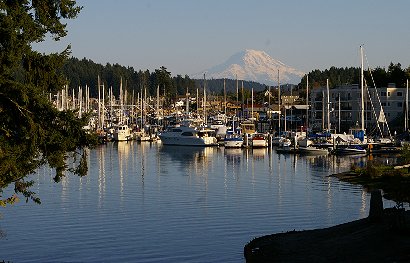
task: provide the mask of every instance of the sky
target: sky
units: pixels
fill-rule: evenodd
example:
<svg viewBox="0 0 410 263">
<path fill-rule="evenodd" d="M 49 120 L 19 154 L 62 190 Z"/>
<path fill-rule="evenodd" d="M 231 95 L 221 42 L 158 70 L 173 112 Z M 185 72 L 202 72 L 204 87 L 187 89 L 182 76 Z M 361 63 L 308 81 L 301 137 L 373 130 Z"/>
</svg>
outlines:
<svg viewBox="0 0 410 263">
<path fill-rule="evenodd" d="M 332 67 L 360 67 L 360 45 L 364 45 L 365 61 L 366 67 L 374 68 L 379 67 L 386 68 L 391 63 L 401 63 L 403 69 L 410 66 L 410 0 L 404 0 L 337 0 L 258 0 L 254 1 L 236 0 L 208 0 L 204 1 L 190 0 L 80 0 L 76 2 L 84 8 L 76 19 L 67 21 L 68 35 L 56 44 L 51 39 L 34 46 L 37 50 L 47 53 L 61 51 L 70 43 L 73 57 L 90 59 L 97 63 L 117 63 L 124 66 L 132 66 L 136 70 L 154 70 L 164 66 L 174 77 L 178 74 L 183 76 L 203 72 L 207 69 L 224 62 L 232 55 L 246 49 L 261 50 L 289 66 L 307 73 L 315 69 L 324 70 Z"/>
</svg>

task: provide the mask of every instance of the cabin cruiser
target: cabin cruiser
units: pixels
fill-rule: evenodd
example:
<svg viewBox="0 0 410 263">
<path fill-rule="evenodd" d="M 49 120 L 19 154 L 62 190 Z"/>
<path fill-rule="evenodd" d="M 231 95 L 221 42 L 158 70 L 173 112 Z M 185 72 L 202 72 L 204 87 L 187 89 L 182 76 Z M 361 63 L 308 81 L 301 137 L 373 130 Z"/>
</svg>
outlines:
<svg viewBox="0 0 410 263">
<path fill-rule="evenodd" d="M 244 142 L 243 138 L 240 134 L 234 133 L 232 132 L 234 131 L 228 131 L 225 136 L 224 141 L 224 146 L 227 148 L 240 148 L 243 146 L 243 142 Z"/>
<path fill-rule="evenodd" d="M 199 130 L 192 127 L 186 126 L 180 126 L 179 125 L 170 127 L 166 130 L 158 135 L 161 141 L 165 145 L 173 145 L 196 146 L 213 146 L 217 145 L 217 140 L 214 135 L 215 131 L 214 130 L 206 129 Z"/>
<path fill-rule="evenodd" d="M 268 145 L 268 143 L 266 135 L 261 133 L 256 133 L 251 135 L 251 144 L 252 148 L 256 148 L 267 147 Z"/>
<path fill-rule="evenodd" d="M 357 145 L 337 145 L 336 148 L 331 151 L 332 154 L 337 155 L 366 155 L 367 153 L 366 149 L 361 146 Z"/>
<path fill-rule="evenodd" d="M 129 125 L 120 125 L 116 127 L 113 134 L 113 140 L 118 141 L 127 141 L 132 139 L 131 133 L 131 129 L 127 126 Z"/>
</svg>

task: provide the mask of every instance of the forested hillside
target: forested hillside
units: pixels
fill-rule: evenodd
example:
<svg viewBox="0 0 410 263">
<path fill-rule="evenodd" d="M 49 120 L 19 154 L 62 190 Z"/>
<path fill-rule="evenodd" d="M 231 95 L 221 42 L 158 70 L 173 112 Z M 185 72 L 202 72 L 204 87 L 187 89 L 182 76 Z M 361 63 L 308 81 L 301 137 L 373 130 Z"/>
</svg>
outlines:
<svg viewBox="0 0 410 263">
<path fill-rule="evenodd" d="M 85 58 L 81 59 L 72 57 L 68 59 L 63 68 L 63 73 L 69 81 L 70 88 L 88 85 L 90 89 L 91 96 L 95 97 L 98 96 L 97 89 L 98 75 L 105 87 L 112 87 L 115 95 L 118 95 L 121 81 L 124 89 L 125 87 L 129 93 L 133 91 L 137 93 L 146 88 L 148 97 L 151 95 L 156 96 L 157 87 L 159 86 L 161 95 L 165 92 L 169 98 L 173 98 L 179 95 L 184 95 L 187 91 L 195 95 L 198 88 L 202 94 L 204 79 L 195 80 L 191 79 L 187 75 L 183 76 L 179 75 L 173 76 L 164 66 L 151 72 L 148 70 L 136 70 L 132 67 L 127 67 L 116 64 L 110 64 L 102 65 Z M 215 94 L 223 92 L 223 79 L 205 79 L 206 85 L 208 91 Z M 259 83 L 247 81 L 243 81 L 244 90 L 254 88 L 255 91 L 261 91 L 265 89 L 265 85 Z M 236 93 L 237 80 L 233 80 L 227 79 L 225 83 L 227 92 L 232 93 Z M 238 81 L 239 89 L 242 85 L 242 81 Z"/>
</svg>

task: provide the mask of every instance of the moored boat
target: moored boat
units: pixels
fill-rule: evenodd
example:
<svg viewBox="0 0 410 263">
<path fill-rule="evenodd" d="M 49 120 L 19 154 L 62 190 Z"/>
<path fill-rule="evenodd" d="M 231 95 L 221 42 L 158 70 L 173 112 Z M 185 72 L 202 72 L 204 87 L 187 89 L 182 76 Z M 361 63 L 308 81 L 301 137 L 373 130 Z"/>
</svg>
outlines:
<svg viewBox="0 0 410 263">
<path fill-rule="evenodd" d="M 313 146 L 308 146 L 304 147 L 300 146 L 298 148 L 298 152 L 299 154 L 308 155 L 328 155 L 329 153 L 329 152 L 328 148 L 321 148 Z"/>
<path fill-rule="evenodd" d="M 212 135 L 213 130 L 198 130 L 192 127 L 184 126 L 172 126 L 174 127 L 169 127 L 166 131 L 162 132 L 158 135 L 161 141 L 165 145 L 174 145 L 195 146 L 213 146 L 217 145 L 217 141 L 216 137 Z"/>
<path fill-rule="evenodd" d="M 251 144 L 252 148 L 258 148 L 267 147 L 268 145 L 268 141 L 266 135 L 261 133 L 254 133 L 256 134 L 252 134 L 251 139 Z"/>
<path fill-rule="evenodd" d="M 227 148 L 241 148 L 243 145 L 243 137 L 238 134 L 233 133 L 232 131 L 228 131 L 224 139 L 224 146 Z"/>
<path fill-rule="evenodd" d="M 130 127 L 129 129 L 128 125 L 120 125 L 116 127 L 113 134 L 113 140 L 118 141 L 127 141 L 132 139 Z"/>
<path fill-rule="evenodd" d="M 337 155 L 363 155 L 367 154 L 367 153 L 366 149 L 358 145 L 348 145 L 346 146 L 342 145 L 338 145 L 336 148 L 331 151 L 332 154 Z"/>
</svg>

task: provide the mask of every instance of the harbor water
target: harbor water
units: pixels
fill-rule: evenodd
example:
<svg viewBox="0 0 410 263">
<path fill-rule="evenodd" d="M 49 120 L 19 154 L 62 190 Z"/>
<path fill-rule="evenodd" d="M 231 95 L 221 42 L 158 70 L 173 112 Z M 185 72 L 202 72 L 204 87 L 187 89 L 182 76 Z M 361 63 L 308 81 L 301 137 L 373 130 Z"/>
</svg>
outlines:
<svg viewBox="0 0 410 263">
<path fill-rule="evenodd" d="M 244 262 L 243 246 L 253 238 L 272 233 L 328 227 L 366 217 L 371 196 L 360 187 L 344 183 L 328 175 L 350 169 L 352 164 L 365 165 L 366 157 L 305 156 L 277 154 L 274 149 L 225 149 L 221 147 L 196 147 L 168 146 L 157 143 L 131 141 L 110 143 L 88 151 L 89 167 L 88 175 L 82 178 L 68 173 L 60 183 L 53 183 L 53 171 L 45 166 L 30 177 L 36 182 L 32 188 L 42 200 L 41 206 L 21 199 L 17 204 L 0 209 L 0 260 L 15 262 Z M 12 189 L 6 189 L 2 196 L 12 193 Z"/>
</svg>

